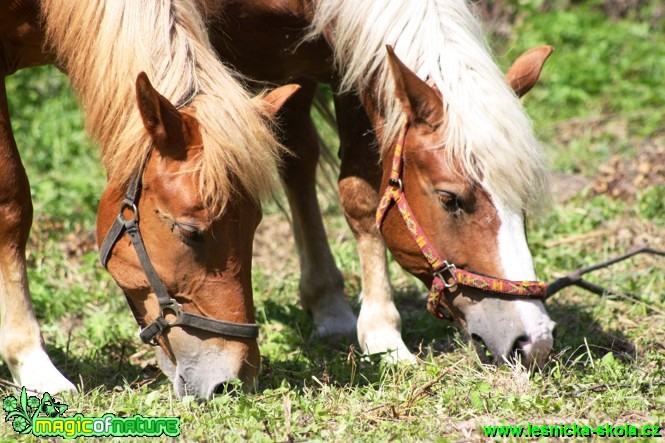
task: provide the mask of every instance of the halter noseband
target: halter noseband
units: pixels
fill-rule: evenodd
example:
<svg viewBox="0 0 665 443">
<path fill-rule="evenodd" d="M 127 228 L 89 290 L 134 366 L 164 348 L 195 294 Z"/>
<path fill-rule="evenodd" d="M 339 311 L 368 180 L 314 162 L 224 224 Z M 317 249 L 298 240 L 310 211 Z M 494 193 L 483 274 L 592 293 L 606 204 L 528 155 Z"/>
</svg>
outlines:
<svg viewBox="0 0 665 443">
<path fill-rule="evenodd" d="M 440 319 L 446 318 L 451 319 L 452 311 L 444 296 L 446 289 L 453 290 L 458 284 L 502 295 L 515 296 L 521 296 L 529 298 L 546 298 L 547 284 L 535 281 L 514 281 L 486 276 L 458 268 L 453 264 L 443 259 L 428 239 L 407 202 L 402 183 L 403 148 L 409 121 L 405 119 L 394 150 L 391 173 L 388 185 L 380 201 L 376 214 L 376 221 L 379 232 L 388 209 L 394 201 L 406 225 L 432 270 L 433 278 L 427 304 L 428 311 Z"/>
<path fill-rule="evenodd" d="M 146 251 L 138 224 L 139 220 L 138 201 L 140 196 L 142 169 L 131 178 L 124 200 L 120 205 L 118 215 L 103 241 L 100 250 L 100 258 L 102 265 L 106 268 L 113 247 L 125 232 L 129 234 L 133 246 L 150 285 L 157 297 L 159 305 L 159 315 L 150 325 L 140 328 L 139 335 L 142 341 L 147 344 L 157 345 L 156 338 L 174 326 L 188 326 L 196 329 L 238 338 L 258 338 L 259 327 L 255 324 L 228 322 L 185 312 L 175 298 L 171 296 L 156 271 Z M 165 313 L 173 313 L 177 318 L 170 322 L 166 320 Z M 134 215 L 128 219 L 124 217 L 123 211 L 131 211 Z M 138 323 L 142 323 L 133 308 L 132 310 Z"/>
</svg>

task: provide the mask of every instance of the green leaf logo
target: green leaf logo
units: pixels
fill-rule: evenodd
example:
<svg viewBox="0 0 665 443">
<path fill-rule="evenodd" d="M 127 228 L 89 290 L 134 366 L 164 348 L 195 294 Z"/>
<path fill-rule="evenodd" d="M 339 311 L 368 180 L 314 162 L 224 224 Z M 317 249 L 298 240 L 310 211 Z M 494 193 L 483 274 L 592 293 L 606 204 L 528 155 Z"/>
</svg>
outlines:
<svg viewBox="0 0 665 443">
<path fill-rule="evenodd" d="M 6 397 L 3 402 L 3 408 L 7 413 L 5 421 L 12 421 L 12 426 L 15 431 L 19 433 L 24 434 L 31 432 L 32 428 L 32 409 L 28 405 L 28 398 L 26 389 L 23 386 L 19 399 L 17 399 L 13 396 Z M 34 404 L 32 397 L 30 403 Z"/>
<path fill-rule="evenodd" d="M 21 434 L 31 433 L 34 419 L 41 414 L 53 418 L 60 417 L 68 408 L 67 404 L 58 403 L 51 397 L 49 393 L 44 393 L 41 399 L 36 396 L 28 396 L 24 386 L 18 399 L 13 395 L 6 396 L 2 403 L 3 409 L 6 413 L 5 421 L 11 421 L 13 430 Z"/>
<path fill-rule="evenodd" d="M 33 409 L 37 408 L 40 406 L 41 402 L 38 397 L 34 396 L 30 396 L 27 400 L 27 406 Z"/>
</svg>

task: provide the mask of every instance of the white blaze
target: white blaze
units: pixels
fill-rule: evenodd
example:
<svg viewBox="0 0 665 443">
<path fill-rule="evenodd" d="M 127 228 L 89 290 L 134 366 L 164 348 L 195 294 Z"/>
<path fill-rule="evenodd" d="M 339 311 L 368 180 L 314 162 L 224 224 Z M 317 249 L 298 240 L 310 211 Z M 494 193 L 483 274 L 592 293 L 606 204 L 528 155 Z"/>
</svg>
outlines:
<svg viewBox="0 0 665 443">
<path fill-rule="evenodd" d="M 536 279 L 533 261 L 528 246 L 524 229 L 524 221 L 522 212 L 518 210 L 513 210 L 507 207 L 498 199 L 493 197 L 493 202 L 497 211 L 497 215 L 500 221 L 500 227 L 498 235 L 498 245 L 501 262 L 504 272 L 504 278 L 511 280 L 527 280 L 531 281 Z"/>
<path fill-rule="evenodd" d="M 498 199 L 493 196 L 493 201 L 500 223 L 498 238 L 498 246 L 501 263 L 504 273 L 504 278 L 511 280 L 526 280 L 531 281 L 536 280 L 535 270 L 532 257 L 528 247 L 524 226 L 524 220 L 522 211 L 509 208 Z M 530 341 L 523 344 L 523 349 L 529 358 L 540 360 L 544 359 L 552 349 L 553 343 L 552 331 L 555 324 L 549 317 L 541 300 L 526 299 L 522 300 L 515 300 L 515 305 Z"/>
</svg>

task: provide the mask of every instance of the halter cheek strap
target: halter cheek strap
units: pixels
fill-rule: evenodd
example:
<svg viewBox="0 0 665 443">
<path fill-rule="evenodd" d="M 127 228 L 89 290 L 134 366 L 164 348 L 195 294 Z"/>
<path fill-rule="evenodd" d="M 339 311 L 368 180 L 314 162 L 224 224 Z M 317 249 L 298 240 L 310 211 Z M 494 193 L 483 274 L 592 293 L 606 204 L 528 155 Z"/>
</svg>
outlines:
<svg viewBox="0 0 665 443">
<path fill-rule="evenodd" d="M 515 281 L 491 277 L 458 268 L 453 264 L 443 259 L 436 250 L 423 231 L 408 203 L 404 192 L 402 180 L 403 158 L 403 148 L 409 121 L 405 118 L 394 151 L 388 185 L 379 203 L 376 214 L 376 222 L 380 231 L 387 212 L 394 202 L 408 230 L 415 241 L 432 270 L 433 278 L 427 304 L 428 311 L 437 317 L 451 319 L 452 311 L 445 298 L 445 289 L 453 290 L 458 284 L 501 295 L 516 296 L 521 296 L 529 298 L 546 298 L 547 287 L 545 283 L 534 281 Z"/>
<path fill-rule="evenodd" d="M 156 344 L 156 338 L 160 336 L 170 328 L 176 326 L 185 326 L 222 335 L 240 338 L 257 338 L 259 331 L 258 325 L 246 323 L 235 323 L 206 317 L 184 311 L 181 305 L 171 296 L 152 263 L 144 245 L 139 225 L 138 201 L 141 188 L 141 171 L 131 179 L 124 199 L 120 206 L 118 215 L 102 243 L 100 250 L 100 258 L 102 265 L 106 268 L 114 246 L 124 233 L 128 233 L 140 264 L 153 291 L 157 297 L 159 305 L 159 316 L 149 325 L 140 328 L 140 339 L 147 344 Z M 166 314 L 175 314 L 175 319 L 169 322 L 166 318 Z M 130 218 L 125 218 L 124 214 L 127 210 L 133 214 Z M 132 308 L 137 321 L 141 325 L 141 321 Z"/>
</svg>

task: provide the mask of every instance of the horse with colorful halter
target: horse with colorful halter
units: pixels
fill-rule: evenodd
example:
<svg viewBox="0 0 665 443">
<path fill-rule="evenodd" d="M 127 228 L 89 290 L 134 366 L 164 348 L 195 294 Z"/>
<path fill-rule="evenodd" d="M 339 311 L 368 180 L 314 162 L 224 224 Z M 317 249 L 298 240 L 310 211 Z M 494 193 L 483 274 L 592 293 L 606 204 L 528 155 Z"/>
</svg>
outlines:
<svg viewBox="0 0 665 443">
<path fill-rule="evenodd" d="M 464 0 L 382 1 L 333 0 L 258 0 L 234 1 L 206 0 L 202 9 L 211 24 L 211 41 L 223 59 L 252 79 L 275 84 L 298 82 L 302 88 L 285 104 L 281 118 L 285 145 L 296 154 L 286 158 L 283 176 L 293 217 L 295 237 L 301 262 L 300 296 L 303 307 L 309 311 L 321 336 L 357 334 L 361 348 L 368 353 L 390 352 L 395 360 L 415 360 L 401 338 L 401 323 L 389 283 L 385 244 L 401 266 L 431 288 L 429 308 L 438 316 L 448 313 L 462 324 L 474 341 L 484 344 L 498 362 L 520 355 L 524 364 L 543 363 L 553 347 L 552 323 L 542 303 L 546 286 L 537 282 L 525 232 L 525 214 L 548 198 L 548 180 L 542 156 L 529 121 L 518 99 L 534 85 L 552 48 L 538 47 L 518 59 L 505 79 L 490 55 L 479 25 Z M 343 281 L 328 248 L 316 198 L 314 176 L 318 153 L 317 135 L 309 113 L 318 82 L 332 84 L 340 141 L 341 170 L 338 188 L 344 213 L 357 241 L 362 273 L 362 306 L 357 320 L 343 296 Z"/>
<path fill-rule="evenodd" d="M 44 350 L 37 320 L 31 306 L 26 271 L 25 248 L 32 220 L 32 207 L 29 185 L 10 126 L 4 77 L 22 68 L 54 63 L 67 73 L 86 116 L 87 129 L 101 144 L 101 155 L 109 179 L 98 210 L 98 239 L 102 244 L 103 261 L 124 292 L 142 329 L 141 338 L 160 345 L 177 393 L 209 397 L 226 382 L 235 378 L 254 379 L 260 366 L 250 278 L 253 233 L 261 218 L 260 199 L 274 184 L 281 147 L 269 128 L 271 117 L 298 86 L 285 86 L 255 101 L 220 62 L 211 46 L 202 17 L 193 1 L 185 0 L 138 2 L 130 0 L 4 0 L 0 4 L 0 147 L 0 351 L 16 383 L 31 390 L 57 392 L 75 388 L 53 365 Z"/>
</svg>

